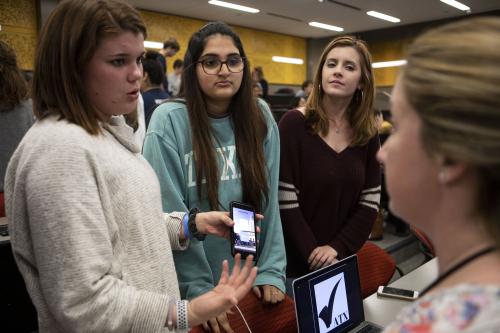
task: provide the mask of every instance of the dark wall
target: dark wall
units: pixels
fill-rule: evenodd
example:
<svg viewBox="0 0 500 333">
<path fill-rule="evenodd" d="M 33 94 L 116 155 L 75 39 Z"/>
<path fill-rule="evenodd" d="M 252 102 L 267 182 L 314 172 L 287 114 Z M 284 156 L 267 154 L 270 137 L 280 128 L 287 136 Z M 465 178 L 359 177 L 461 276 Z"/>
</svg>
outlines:
<svg viewBox="0 0 500 333">
<path fill-rule="evenodd" d="M 59 2 L 59 0 L 37 0 L 38 23 L 38 29 L 40 30 L 43 25 L 52 11 L 56 6 Z"/>
</svg>

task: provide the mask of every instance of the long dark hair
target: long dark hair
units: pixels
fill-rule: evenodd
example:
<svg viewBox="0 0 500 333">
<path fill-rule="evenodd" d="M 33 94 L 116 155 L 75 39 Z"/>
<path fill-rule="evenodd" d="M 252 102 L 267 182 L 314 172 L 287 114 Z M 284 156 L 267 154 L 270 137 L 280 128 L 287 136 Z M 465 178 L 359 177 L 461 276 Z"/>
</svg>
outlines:
<svg viewBox="0 0 500 333">
<path fill-rule="evenodd" d="M 0 112 L 6 112 L 12 110 L 28 97 L 28 91 L 26 83 L 21 72 L 18 67 L 15 53 L 13 49 L 3 41 L 0 41 L 0 94 L 1 98 L 0 103 Z"/>
<path fill-rule="evenodd" d="M 193 146 L 194 159 L 196 163 L 196 179 L 198 196 L 202 198 L 202 179 L 206 179 L 207 194 L 211 210 L 219 210 L 218 189 L 220 175 L 217 165 L 216 150 L 213 144 L 213 137 L 206 104 L 198 80 L 196 72 L 196 64 L 205 48 L 208 37 L 218 34 L 231 37 L 245 63 L 242 81 L 240 88 L 232 98 L 229 109 L 232 114 L 232 120 L 234 128 L 237 157 L 242 177 L 243 201 L 253 205 L 259 212 L 262 208 L 262 199 L 268 200 L 267 172 L 265 163 L 263 143 L 267 133 L 267 129 L 263 114 L 259 109 L 255 99 L 252 94 L 252 84 L 249 66 L 240 38 L 229 26 L 222 22 L 210 22 L 191 36 L 184 60 L 184 70 L 182 76 L 182 82 L 181 97 L 185 98 L 190 121 Z"/>
</svg>

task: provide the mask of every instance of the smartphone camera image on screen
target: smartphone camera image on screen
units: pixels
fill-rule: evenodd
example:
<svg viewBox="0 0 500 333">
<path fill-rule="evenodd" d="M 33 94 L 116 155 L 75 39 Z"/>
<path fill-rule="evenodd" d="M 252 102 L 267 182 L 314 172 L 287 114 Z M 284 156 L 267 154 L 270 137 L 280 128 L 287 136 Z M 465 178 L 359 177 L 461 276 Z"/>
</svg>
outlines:
<svg viewBox="0 0 500 333">
<path fill-rule="evenodd" d="M 233 257 L 236 253 L 240 253 L 244 259 L 248 255 L 254 255 L 255 260 L 257 256 L 256 227 L 255 222 L 255 213 L 253 207 L 244 203 L 234 202 L 230 202 L 230 217 L 235 223 L 231 232 L 231 250 Z"/>
<path fill-rule="evenodd" d="M 420 294 L 416 291 L 410 290 L 391 287 L 379 286 L 377 293 L 380 296 L 396 298 L 406 300 L 414 300 L 418 298 L 418 294 Z"/>
</svg>

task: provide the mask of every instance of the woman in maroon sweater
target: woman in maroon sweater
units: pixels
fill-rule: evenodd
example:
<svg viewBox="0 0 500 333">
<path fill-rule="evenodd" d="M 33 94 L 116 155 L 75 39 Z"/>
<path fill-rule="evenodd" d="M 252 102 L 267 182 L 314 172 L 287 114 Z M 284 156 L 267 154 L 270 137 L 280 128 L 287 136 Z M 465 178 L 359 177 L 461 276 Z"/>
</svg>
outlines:
<svg viewBox="0 0 500 333">
<path fill-rule="evenodd" d="M 330 264 L 338 260 L 357 252 L 368 238 L 379 207 L 380 193 L 380 166 L 375 157 L 380 145 L 372 109 L 374 93 L 373 74 L 371 68 L 371 57 L 364 42 L 353 37 L 345 36 L 334 39 L 323 51 L 314 79 L 314 88 L 304 109 L 291 111 L 284 115 L 279 124 L 281 140 L 280 186 L 279 191 L 280 209 L 288 261 L 287 276 L 292 279 Z"/>
</svg>

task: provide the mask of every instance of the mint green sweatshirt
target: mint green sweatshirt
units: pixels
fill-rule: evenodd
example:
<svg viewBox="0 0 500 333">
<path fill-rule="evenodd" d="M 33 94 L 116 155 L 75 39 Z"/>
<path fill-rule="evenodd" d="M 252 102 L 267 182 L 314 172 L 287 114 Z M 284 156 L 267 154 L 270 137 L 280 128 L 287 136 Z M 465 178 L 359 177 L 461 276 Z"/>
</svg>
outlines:
<svg viewBox="0 0 500 333">
<path fill-rule="evenodd" d="M 151 118 L 144 145 L 143 154 L 156 172 L 160 182 L 164 211 L 187 211 L 195 206 L 202 211 L 210 211 L 208 198 L 200 199 L 197 194 L 195 169 L 190 125 L 186 105 L 181 102 L 168 102 L 158 107 Z M 268 132 L 263 144 L 269 183 L 269 203 L 263 207 L 264 220 L 260 222 L 261 231 L 259 237 L 259 258 L 257 263 L 259 270 L 255 285 L 273 285 L 284 291 L 286 259 L 277 195 L 278 190 L 280 146 L 278 128 L 266 103 L 260 100 L 258 104 L 265 116 Z M 233 261 L 228 240 L 208 235 L 203 243 L 193 239 L 187 251 L 174 251 L 174 258 L 182 297 L 191 299 L 212 289 L 218 282 L 221 273 L 223 260 L 228 258 L 231 268 Z M 241 173 L 238 164 L 231 116 L 218 119 L 211 119 L 212 132 L 218 143 L 217 151 L 220 179 L 218 190 L 220 209 L 228 211 L 230 201 L 242 201 Z"/>
</svg>

